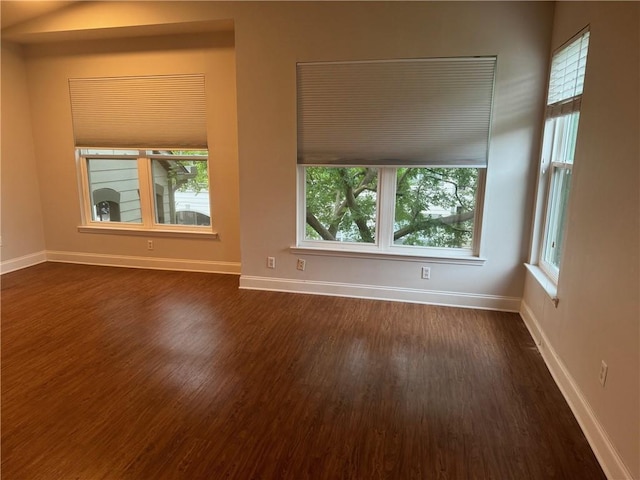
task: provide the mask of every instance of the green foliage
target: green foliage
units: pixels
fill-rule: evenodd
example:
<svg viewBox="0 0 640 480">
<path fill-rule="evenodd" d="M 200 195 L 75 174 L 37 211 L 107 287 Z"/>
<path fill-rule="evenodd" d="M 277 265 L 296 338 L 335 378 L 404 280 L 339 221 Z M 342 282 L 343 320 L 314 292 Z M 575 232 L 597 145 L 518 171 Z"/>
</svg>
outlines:
<svg viewBox="0 0 640 480">
<path fill-rule="evenodd" d="M 306 229 L 307 238 L 372 243 L 375 239 L 376 217 L 377 169 L 363 168 L 340 168 L 306 167 L 306 189 L 307 213 L 312 215 L 321 223 L 325 230 L 321 232 L 319 228 L 313 228 L 308 221 Z"/>
<path fill-rule="evenodd" d="M 467 168 L 399 168 L 396 172 L 396 192 L 394 238 L 396 244 L 421 246 L 458 248 L 471 246 L 478 170 Z M 373 168 L 306 167 L 306 187 L 307 215 L 306 238 L 370 243 L 375 242 L 376 218 L 376 203 L 378 183 L 378 170 Z"/>
<path fill-rule="evenodd" d="M 177 190 L 183 192 L 192 192 L 209 191 L 209 183 L 207 155 L 208 151 L 192 150 L 172 150 L 171 155 L 192 156 L 196 157 L 203 156 L 203 160 L 187 160 L 171 161 L 171 168 L 169 173 L 177 182 L 178 187 Z M 186 171 L 196 171 L 195 176 L 184 173 Z"/>
<path fill-rule="evenodd" d="M 478 176 L 478 170 L 469 168 L 401 168 L 397 170 L 396 202 L 394 231 L 394 242 L 398 244 L 420 246 L 457 248 L 471 247 L 473 228 L 473 216 Z"/>
</svg>

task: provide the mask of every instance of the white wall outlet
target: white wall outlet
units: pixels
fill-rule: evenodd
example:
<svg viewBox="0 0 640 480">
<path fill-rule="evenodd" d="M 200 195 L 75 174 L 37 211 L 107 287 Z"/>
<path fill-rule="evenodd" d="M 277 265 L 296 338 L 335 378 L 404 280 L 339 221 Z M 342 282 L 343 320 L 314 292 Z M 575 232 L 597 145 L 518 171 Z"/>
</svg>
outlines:
<svg viewBox="0 0 640 480">
<path fill-rule="evenodd" d="M 267 267 L 271 269 L 275 269 L 276 268 L 275 257 L 267 257 Z"/>
<path fill-rule="evenodd" d="M 297 270 L 304 271 L 306 266 L 306 261 L 303 259 L 298 259 L 297 262 L 297 267 L 296 265 Z"/>
<path fill-rule="evenodd" d="M 606 378 L 607 378 L 608 368 L 607 364 L 603 361 L 602 360 L 601 365 L 599 377 L 599 381 L 603 388 L 605 386 Z"/>
<path fill-rule="evenodd" d="M 147 240 L 147 248 L 148 250 L 152 250 L 154 249 L 153 240 Z"/>
<path fill-rule="evenodd" d="M 421 270 L 421 278 L 424 279 L 429 280 L 430 278 L 430 267 L 425 267 L 423 266 Z"/>
</svg>

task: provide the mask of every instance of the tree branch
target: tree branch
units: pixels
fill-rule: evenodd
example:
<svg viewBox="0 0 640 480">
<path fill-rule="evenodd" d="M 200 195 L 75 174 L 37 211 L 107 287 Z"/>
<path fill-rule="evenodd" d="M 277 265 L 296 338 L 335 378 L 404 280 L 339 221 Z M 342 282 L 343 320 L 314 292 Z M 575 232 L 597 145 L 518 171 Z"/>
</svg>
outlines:
<svg viewBox="0 0 640 480">
<path fill-rule="evenodd" d="M 410 171 L 410 169 L 408 168 L 406 169 L 405 169 L 401 176 L 397 181 L 397 183 L 398 187 L 402 185 Z M 400 189 L 401 188 L 397 188 L 398 192 Z M 398 194 L 396 191 L 396 195 Z"/>
<path fill-rule="evenodd" d="M 454 190 L 454 195 L 459 204 L 460 205 L 464 207 L 468 207 L 465 202 L 463 202 L 461 198 L 459 196 L 459 186 L 456 182 L 446 179 L 441 176 L 427 175 L 428 176 L 442 182 L 447 183 L 448 183 L 454 186 L 455 192 Z"/>
<path fill-rule="evenodd" d="M 360 234 L 363 241 L 369 243 L 373 243 L 374 241 L 373 237 L 369 228 L 366 223 L 366 220 L 362 217 L 362 213 L 358 207 L 353 191 L 352 187 L 347 187 L 346 196 L 347 205 L 354 215 L 354 222 L 358 228 Z"/>
<path fill-rule="evenodd" d="M 376 175 L 376 171 L 371 168 L 367 168 L 366 173 L 359 184 L 353 192 L 355 197 L 358 197 L 363 191 L 368 190 L 375 190 L 369 187 L 369 183 L 374 179 Z"/>
<path fill-rule="evenodd" d="M 343 171 L 340 177 L 342 190 L 345 194 L 345 198 L 340 202 L 340 192 L 336 191 L 336 201 L 333 208 L 332 220 L 326 229 L 311 212 L 307 211 L 307 221 L 312 228 L 325 240 L 334 240 L 339 228 L 341 222 L 349 205 L 347 197 L 347 191 L 351 191 L 355 200 L 362 192 L 369 190 L 373 190 L 370 186 L 370 184 L 377 174 L 377 170 L 367 167 L 366 172 L 355 189 L 351 189 Z M 362 229 L 369 230 L 365 223 L 361 220 L 354 220 L 362 235 Z M 309 221 L 309 214 L 311 214 L 316 223 L 312 225 Z"/>
<path fill-rule="evenodd" d="M 312 227 L 324 240 L 329 240 L 334 241 L 336 240 L 335 236 L 330 233 L 315 216 L 309 209 L 307 209 L 306 216 L 306 220 L 308 225 Z"/>
<path fill-rule="evenodd" d="M 473 219 L 474 217 L 474 211 L 469 211 L 458 214 L 437 218 L 431 218 L 415 222 L 412 223 L 394 232 L 394 240 L 397 240 L 405 236 L 425 229 L 433 225 L 445 225 L 449 226 Z"/>
</svg>

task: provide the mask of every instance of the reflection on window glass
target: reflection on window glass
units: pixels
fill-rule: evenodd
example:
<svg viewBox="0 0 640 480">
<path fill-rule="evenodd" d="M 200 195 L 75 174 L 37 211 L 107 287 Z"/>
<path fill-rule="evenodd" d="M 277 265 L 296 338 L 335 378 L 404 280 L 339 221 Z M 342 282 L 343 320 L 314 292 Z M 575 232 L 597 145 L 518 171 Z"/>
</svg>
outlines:
<svg viewBox="0 0 640 480">
<path fill-rule="evenodd" d="M 345 242 L 375 243 L 376 233 L 378 169 L 372 168 L 306 167 L 305 171 L 306 179 L 306 222 L 305 239 L 310 240 L 321 240 Z"/>
<path fill-rule="evenodd" d="M 471 248 L 473 239 L 476 196 L 478 178 L 478 169 L 472 168 L 398 168 L 396 176 L 396 187 L 394 233 L 394 244 L 399 245 L 430 247 Z"/>
<path fill-rule="evenodd" d="M 89 181 L 89 188 L 91 193 L 92 221 L 111 222 L 141 223 L 142 219 L 139 192 L 139 182 L 137 164 L 136 159 L 87 159 L 87 166 Z"/>
</svg>

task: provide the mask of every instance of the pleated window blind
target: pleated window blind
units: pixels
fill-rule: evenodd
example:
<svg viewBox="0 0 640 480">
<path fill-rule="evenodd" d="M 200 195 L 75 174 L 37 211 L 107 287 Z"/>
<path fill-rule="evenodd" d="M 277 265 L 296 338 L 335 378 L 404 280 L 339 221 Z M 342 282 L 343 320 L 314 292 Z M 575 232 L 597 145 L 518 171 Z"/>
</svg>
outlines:
<svg viewBox="0 0 640 480">
<path fill-rule="evenodd" d="M 547 103 L 547 118 L 553 118 L 580 110 L 584 81 L 589 41 L 589 31 L 582 33 L 574 40 L 554 54 L 551 66 L 549 89 Z"/>
<path fill-rule="evenodd" d="M 150 76 L 70 79 L 69 85 L 76 147 L 206 149 L 207 145 L 204 75 L 170 75 L 166 76 Z"/>
<path fill-rule="evenodd" d="M 297 88 L 298 164 L 396 165 L 486 167 L 496 63 L 496 57 L 471 58 L 415 59 L 403 60 L 315 63 L 301 63 L 297 65 Z"/>
</svg>

